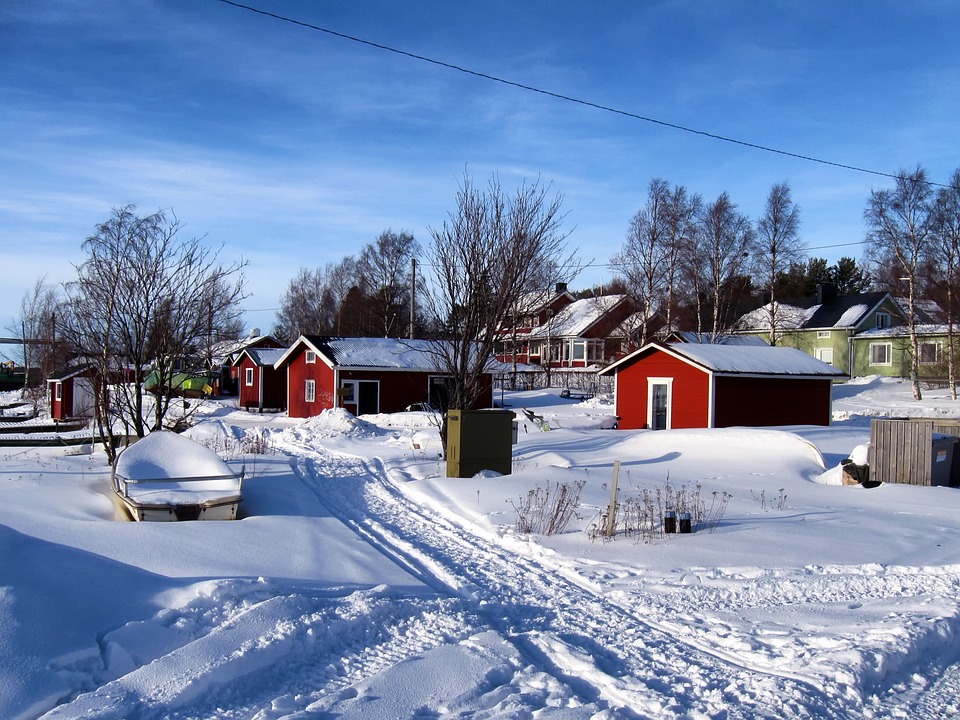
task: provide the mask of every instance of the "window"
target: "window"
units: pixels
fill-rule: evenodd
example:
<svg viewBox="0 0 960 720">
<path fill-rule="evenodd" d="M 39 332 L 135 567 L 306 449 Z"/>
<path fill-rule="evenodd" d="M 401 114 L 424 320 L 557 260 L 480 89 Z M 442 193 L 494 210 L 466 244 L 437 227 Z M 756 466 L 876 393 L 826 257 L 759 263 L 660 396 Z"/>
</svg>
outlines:
<svg viewBox="0 0 960 720">
<path fill-rule="evenodd" d="M 936 342 L 921 342 L 919 345 L 919 363 L 922 365 L 932 365 L 937 364 L 940 360 L 940 345 Z"/>
<path fill-rule="evenodd" d="M 315 380 L 306 380 L 305 383 L 305 397 L 304 395 L 305 402 L 311 403 L 315 402 L 316 396 L 316 384 Z"/>
<path fill-rule="evenodd" d="M 891 365 L 891 343 L 871 343 L 869 347 L 870 349 L 870 365 Z"/>
<path fill-rule="evenodd" d="M 817 330 L 817 339 L 829 339 L 831 336 L 830 330 Z"/>
<path fill-rule="evenodd" d="M 586 356 L 586 343 L 583 341 L 575 341 L 573 344 L 573 360 L 584 360 Z"/>
<path fill-rule="evenodd" d="M 316 364 L 316 353 L 310 349 L 305 352 L 305 364 Z"/>
<path fill-rule="evenodd" d="M 55 385 L 55 398 L 58 402 L 62 400 L 62 383 L 58 381 Z"/>
<path fill-rule="evenodd" d="M 245 368 L 245 385 L 249 387 L 254 385 L 254 368 Z"/>
<path fill-rule="evenodd" d="M 878 312 L 876 316 L 876 328 L 887 328 L 891 326 L 892 318 L 890 314 L 885 312 Z"/>
<path fill-rule="evenodd" d="M 816 357 L 821 361 L 827 364 L 833 365 L 834 352 L 833 348 L 816 348 Z"/>
</svg>

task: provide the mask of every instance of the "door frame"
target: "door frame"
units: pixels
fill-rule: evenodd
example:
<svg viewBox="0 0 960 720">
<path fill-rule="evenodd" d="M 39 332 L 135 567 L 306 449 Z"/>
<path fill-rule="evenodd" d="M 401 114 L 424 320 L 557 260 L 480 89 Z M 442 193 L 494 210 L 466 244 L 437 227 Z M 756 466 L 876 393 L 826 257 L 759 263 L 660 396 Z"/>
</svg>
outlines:
<svg viewBox="0 0 960 720">
<path fill-rule="evenodd" d="M 672 404 L 673 386 L 674 378 L 670 377 L 647 377 L 647 404 L 646 421 L 648 429 L 654 429 L 654 386 L 666 386 L 666 411 L 665 426 L 663 429 L 672 429 Z"/>
</svg>

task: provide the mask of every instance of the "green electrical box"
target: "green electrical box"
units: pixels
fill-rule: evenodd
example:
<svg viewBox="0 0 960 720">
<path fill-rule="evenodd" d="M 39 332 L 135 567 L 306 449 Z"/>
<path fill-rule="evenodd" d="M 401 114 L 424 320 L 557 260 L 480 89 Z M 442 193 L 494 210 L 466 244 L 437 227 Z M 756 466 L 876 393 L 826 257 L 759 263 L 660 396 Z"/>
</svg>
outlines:
<svg viewBox="0 0 960 720">
<path fill-rule="evenodd" d="M 447 414 L 447 439 L 446 452 L 448 477 L 471 477 L 484 470 L 494 471 L 503 475 L 511 474 L 512 467 L 512 446 L 514 442 L 514 412 L 507 410 L 450 410 Z"/>
</svg>

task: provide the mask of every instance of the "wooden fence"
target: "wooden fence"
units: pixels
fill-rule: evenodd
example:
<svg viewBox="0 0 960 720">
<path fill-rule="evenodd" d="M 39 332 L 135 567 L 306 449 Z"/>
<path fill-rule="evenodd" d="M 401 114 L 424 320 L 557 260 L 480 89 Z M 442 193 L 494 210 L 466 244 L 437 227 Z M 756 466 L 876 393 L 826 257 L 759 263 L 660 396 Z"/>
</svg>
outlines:
<svg viewBox="0 0 960 720">
<path fill-rule="evenodd" d="M 921 418 L 909 419 L 883 419 L 871 420 L 869 460 L 871 481 L 920 485 L 955 485 L 960 479 L 960 460 L 957 456 L 957 443 L 941 439 L 941 434 L 960 438 L 960 421 L 953 420 Z"/>
</svg>

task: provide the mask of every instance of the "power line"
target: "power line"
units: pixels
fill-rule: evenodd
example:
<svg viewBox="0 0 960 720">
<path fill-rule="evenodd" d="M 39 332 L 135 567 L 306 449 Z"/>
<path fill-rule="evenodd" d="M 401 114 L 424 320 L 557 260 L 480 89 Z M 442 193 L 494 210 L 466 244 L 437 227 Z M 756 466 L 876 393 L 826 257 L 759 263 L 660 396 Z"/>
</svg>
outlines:
<svg viewBox="0 0 960 720">
<path fill-rule="evenodd" d="M 490 81 L 621 116 L 720 141 L 792 158 L 847 170 L 893 179 L 897 179 L 898 175 L 793 152 L 706 131 L 620 109 L 511 80 L 404 50 L 254 7 L 230 0 L 217 0 L 224 4 L 284 22 L 353 42 Z M 931 186 L 948 187 L 940 183 L 928 181 Z"/>
</svg>

